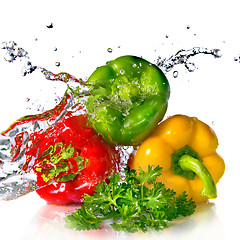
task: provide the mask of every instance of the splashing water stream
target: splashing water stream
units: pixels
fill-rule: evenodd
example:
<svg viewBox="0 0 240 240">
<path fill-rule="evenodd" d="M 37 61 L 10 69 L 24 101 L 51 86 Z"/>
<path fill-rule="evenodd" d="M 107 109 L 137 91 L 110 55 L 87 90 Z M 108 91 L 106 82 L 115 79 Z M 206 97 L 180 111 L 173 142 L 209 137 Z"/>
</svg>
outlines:
<svg viewBox="0 0 240 240">
<path fill-rule="evenodd" d="M 17 45 L 13 40 L 9 42 L 3 42 L 0 46 L 0 48 L 6 51 L 4 59 L 9 62 L 20 61 L 22 64 L 22 72 L 23 76 L 33 73 L 35 71 L 40 71 L 47 81 L 60 81 L 66 83 L 67 89 L 60 102 L 52 109 L 36 115 L 26 116 L 18 120 L 14 123 L 6 130 L 0 134 L 0 200 L 9 200 L 14 199 L 36 190 L 38 188 L 36 175 L 32 168 L 35 158 L 29 163 L 27 171 L 22 169 L 27 160 L 25 153 L 29 145 L 29 141 L 31 134 L 41 131 L 43 132 L 51 126 L 53 126 L 65 116 L 69 114 L 71 116 L 83 114 L 87 112 L 84 103 L 88 96 L 89 90 L 88 88 L 82 79 L 78 79 L 67 73 L 63 73 L 55 74 L 48 70 L 39 66 L 35 66 L 31 61 L 27 51 Z M 190 58 L 199 54 L 204 54 L 211 55 L 217 58 L 221 57 L 220 50 L 218 49 L 213 49 L 209 50 L 205 48 L 196 47 L 188 50 L 181 50 L 169 58 L 164 58 L 158 57 L 156 64 L 159 67 L 165 72 L 170 72 L 177 64 L 183 64 L 189 72 L 195 71 L 196 67 L 194 63 L 190 62 Z M 116 147 L 121 153 L 121 158 L 123 165 L 127 162 L 129 155 L 133 150 L 133 147 L 123 146 L 118 146 Z M 177 77 L 177 72 L 174 72 L 174 76 Z"/>
<path fill-rule="evenodd" d="M 164 58 L 162 59 L 160 56 L 158 57 L 156 65 L 160 68 L 165 72 L 168 72 L 173 69 L 174 66 L 181 64 L 183 64 L 189 72 L 193 72 L 196 68 L 196 66 L 194 63 L 190 62 L 190 58 L 199 54 L 206 54 L 214 56 L 215 58 L 219 58 L 221 57 L 221 53 L 219 49 L 210 49 L 199 47 L 194 47 L 194 48 L 187 50 L 180 50 L 169 58 L 168 59 Z"/>
</svg>

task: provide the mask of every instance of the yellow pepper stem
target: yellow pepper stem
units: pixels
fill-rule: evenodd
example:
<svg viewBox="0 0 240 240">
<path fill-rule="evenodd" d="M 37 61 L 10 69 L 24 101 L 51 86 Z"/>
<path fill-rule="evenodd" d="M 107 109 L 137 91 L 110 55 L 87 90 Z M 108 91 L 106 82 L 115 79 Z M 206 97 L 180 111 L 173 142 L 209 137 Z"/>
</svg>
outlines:
<svg viewBox="0 0 240 240">
<path fill-rule="evenodd" d="M 201 191 L 201 195 L 211 199 L 217 197 L 217 192 L 215 184 L 211 175 L 208 170 L 201 161 L 191 156 L 186 154 L 186 155 L 181 156 L 178 163 L 182 170 L 185 171 L 192 171 L 196 173 L 198 175 L 202 182 L 203 183 L 203 187 Z"/>
</svg>

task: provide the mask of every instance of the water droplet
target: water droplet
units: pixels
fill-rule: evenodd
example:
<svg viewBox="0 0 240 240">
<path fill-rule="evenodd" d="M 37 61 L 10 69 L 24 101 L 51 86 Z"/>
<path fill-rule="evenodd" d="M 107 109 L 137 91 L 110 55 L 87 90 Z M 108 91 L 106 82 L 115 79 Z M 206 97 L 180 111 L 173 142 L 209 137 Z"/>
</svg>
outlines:
<svg viewBox="0 0 240 240">
<path fill-rule="evenodd" d="M 178 71 L 174 71 L 173 73 L 173 77 L 176 78 L 178 77 Z"/>
<path fill-rule="evenodd" d="M 57 51 L 57 47 L 54 47 L 54 51 Z"/>
<path fill-rule="evenodd" d="M 195 64 L 193 63 L 186 63 L 185 66 L 189 72 L 193 72 L 196 68 Z"/>
<path fill-rule="evenodd" d="M 6 54 L 4 57 L 4 59 L 8 62 L 12 62 L 16 59 L 17 55 L 16 57 L 13 53 L 8 53 L 10 54 Z"/>
<path fill-rule="evenodd" d="M 113 49 L 112 51 L 112 48 L 108 48 L 107 51 L 110 53 L 112 53 Z"/>
<path fill-rule="evenodd" d="M 190 29 L 190 27 L 191 26 L 187 25 L 187 29 Z"/>
<path fill-rule="evenodd" d="M 121 69 L 120 72 L 122 75 L 126 72 L 125 71 L 124 69 Z"/>
<path fill-rule="evenodd" d="M 219 49 L 212 49 L 210 53 L 216 58 L 220 58 L 222 55 L 221 50 Z"/>
<path fill-rule="evenodd" d="M 60 62 L 56 62 L 55 65 L 55 66 L 59 67 L 60 66 Z"/>
<path fill-rule="evenodd" d="M 47 24 L 46 27 L 50 29 L 53 28 L 53 23 L 49 23 L 51 24 Z"/>
<path fill-rule="evenodd" d="M 240 54 L 238 57 L 234 57 L 234 61 L 239 62 L 240 64 Z"/>
</svg>

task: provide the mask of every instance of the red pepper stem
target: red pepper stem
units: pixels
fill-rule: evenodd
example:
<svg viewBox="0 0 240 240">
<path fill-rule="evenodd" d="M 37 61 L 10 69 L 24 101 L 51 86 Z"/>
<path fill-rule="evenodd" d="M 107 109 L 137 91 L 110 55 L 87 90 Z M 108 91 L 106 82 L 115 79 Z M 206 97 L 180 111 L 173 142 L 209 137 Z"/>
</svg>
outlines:
<svg viewBox="0 0 240 240">
<path fill-rule="evenodd" d="M 178 163 L 180 167 L 181 167 L 183 171 L 192 171 L 196 173 L 202 181 L 203 185 L 203 187 L 201 191 L 201 195 L 211 199 L 217 197 L 217 192 L 215 184 L 211 175 L 208 170 L 202 162 L 197 159 L 192 157 L 192 156 L 186 154 L 186 155 L 181 156 L 181 157 Z"/>
</svg>

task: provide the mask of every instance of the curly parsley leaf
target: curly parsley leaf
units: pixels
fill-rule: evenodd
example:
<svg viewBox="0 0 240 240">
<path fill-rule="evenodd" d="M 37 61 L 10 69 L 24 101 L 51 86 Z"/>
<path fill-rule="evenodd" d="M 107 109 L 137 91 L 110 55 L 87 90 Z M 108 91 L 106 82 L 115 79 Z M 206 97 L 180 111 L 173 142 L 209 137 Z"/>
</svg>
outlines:
<svg viewBox="0 0 240 240">
<path fill-rule="evenodd" d="M 109 183 L 104 182 L 95 187 L 95 193 L 93 196 L 87 195 L 85 196 L 84 205 L 73 213 L 66 215 L 65 219 L 66 223 L 66 227 L 77 230 L 81 230 L 100 229 L 102 224 L 107 220 L 111 219 L 112 221 L 111 225 L 115 230 L 120 231 L 132 232 L 141 231 L 145 232 L 149 229 L 153 229 L 157 231 L 162 230 L 167 227 L 169 222 L 180 216 L 188 216 L 194 213 L 196 206 L 192 200 L 187 200 L 187 197 L 185 193 L 175 198 L 175 191 L 168 189 L 166 189 L 163 183 L 155 181 L 161 173 L 162 169 L 159 167 L 149 166 L 147 172 L 144 172 L 141 168 L 138 175 L 135 170 L 130 170 L 129 166 L 125 170 L 125 181 L 121 181 L 120 174 L 112 174 L 109 178 Z"/>
</svg>

